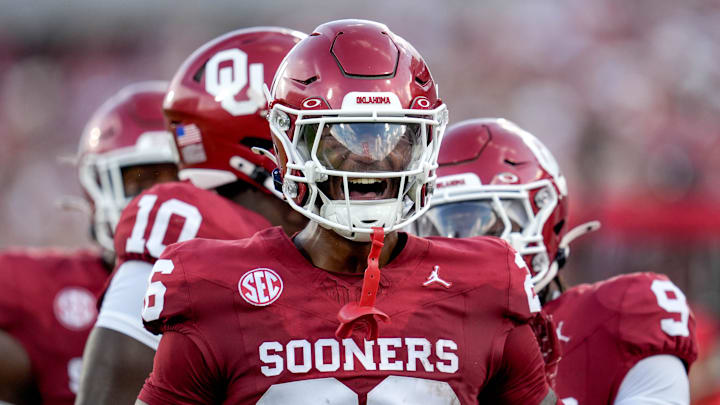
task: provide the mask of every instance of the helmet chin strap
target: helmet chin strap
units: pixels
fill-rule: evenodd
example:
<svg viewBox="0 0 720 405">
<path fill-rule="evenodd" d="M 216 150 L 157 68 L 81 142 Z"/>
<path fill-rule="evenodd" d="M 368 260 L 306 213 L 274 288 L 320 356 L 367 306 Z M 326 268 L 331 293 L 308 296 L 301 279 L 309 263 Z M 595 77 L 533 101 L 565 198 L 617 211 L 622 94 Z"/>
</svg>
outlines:
<svg viewBox="0 0 720 405">
<path fill-rule="evenodd" d="M 90 205 L 84 198 L 76 196 L 68 195 L 64 195 L 55 201 L 55 206 L 60 209 L 66 211 L 72 211 L 81 212 L 89 216 L 92 214 L 92 209 Z"/>
<path fill-rule="evenodd" d="M 343 306 L 338 313 L 338 318 L 340 324 L 335 333 L 338 338 L 342 339 L 350 337 L 354 328 L 357 323 L 364 322 L 368 327 L 367 340 L 376 340 L 379 334 L 378 319 L 385 322 L 389 321 L 389 316 L 374 306 L 379 286 L 380 276 L 379 259 L 384 243 L 384 232 L 383 228 L 375 227 L 371 238 L 372 244 L 370 252 L 367 260 L 368 264 L 365 270 L 360 301 L 358 302 L 351 302 Z"/>
<path fill-rule="evenodd" d="M 259 147 L 251 147 L 251 151 L 256 154 L 264 156 L 270 160 L 277 166 L 279 166 L 277 159 L 273 153 L 263 148 Z"/>
<path fill-rule="evenodd" d="M 583 235 L 600 229 L 601 225 L 599 221 L 595 220 L 577 226 L 571 230 L 567 232 L 559 244 L 559 249 L 568 249 L 571 242 Z M 566 256 L 569 255 L 569 250 Z"/>
<path fill-rule="evenodd" d="M 543 278 L 534 284 L 534 291 L 539 294 L 556 276 L 560 267 L 564 264 L 565 260 L 569 257 L 570 251 L 569 245 L 576 239 L 583 235 L 600 229 L 601 225 L 600 221 L 595 220 L 577 226 L 567 232 L 560 242 L 558 248 L 558 255 L 555 260 L 553 260 L 547 273 Z M 563 261 L 559 263 L 559 258 Z"/>
</svg>

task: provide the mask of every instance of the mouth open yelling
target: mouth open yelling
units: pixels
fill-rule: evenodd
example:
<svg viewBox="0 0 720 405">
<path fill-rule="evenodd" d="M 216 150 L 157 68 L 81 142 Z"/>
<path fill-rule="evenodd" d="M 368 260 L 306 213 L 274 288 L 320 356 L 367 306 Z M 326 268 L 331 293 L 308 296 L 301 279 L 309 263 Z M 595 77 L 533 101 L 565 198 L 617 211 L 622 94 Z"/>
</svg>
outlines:
<svg viewBox="0 0 720 405">
<path fill-rule="evenodd" d="M 396 192 L 399 185 L 399 179 L 375 178 L 348 178 L 348 188 L 350 200 L 381 200 L 393 198 L 397 195 Z M 329 197 L 334 200 L 340 200 L 345 199 L 345 195 L 342 177 L 334 177 L 329 180 Z"/>
</svg>

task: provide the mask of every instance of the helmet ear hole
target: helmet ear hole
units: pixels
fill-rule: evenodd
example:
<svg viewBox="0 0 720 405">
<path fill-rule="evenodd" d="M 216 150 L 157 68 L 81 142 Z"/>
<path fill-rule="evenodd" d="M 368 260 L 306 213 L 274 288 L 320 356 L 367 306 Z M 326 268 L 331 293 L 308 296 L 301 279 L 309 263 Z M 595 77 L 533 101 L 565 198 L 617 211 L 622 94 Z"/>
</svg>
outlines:
<svg viewBox="0 0 720 405">
<path fill-rule="evenodd" d="M 271 140 L 250 136 L 244 137 L 240 140 L 240 144 L 245 146 L 250 149 L 257 147 L 266 150 L 270 150 L 274 146 Z"/>
<path fill-rule="evenodd" d="M 201 65 L 201 66 L 192 77 L 193 80 L 197 83 L 201 83 L 202 78 L 204 74 L 207 63 L 206 61 L 205 63 Z"/>
</svg>

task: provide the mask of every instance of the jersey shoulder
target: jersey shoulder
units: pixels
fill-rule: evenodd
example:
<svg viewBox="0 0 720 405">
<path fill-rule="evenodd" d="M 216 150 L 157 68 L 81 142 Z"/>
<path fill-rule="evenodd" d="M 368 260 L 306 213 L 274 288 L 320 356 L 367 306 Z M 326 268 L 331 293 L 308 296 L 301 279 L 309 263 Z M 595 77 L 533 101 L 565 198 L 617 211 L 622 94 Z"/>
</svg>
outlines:
<svg viewBox="0 0 720 405">
<path fill-rule="evenodd" d="M 145 327 L 152 333 L 159 334 L 165 331 L 193 327 L 200 317 L 206 318 L 210 315 L 220 315 L 226 309 L 233 311 L 232 303 L 238 290 L 236 269 L 245 268 L 238 258 L 258 254 L 257 244 L 262 243 L 261 232 L 250 238 L 235 240 L 223 240 L 198 238 L 170 245 L 155 263 L 146 296 L 142 315 Z M 212 262 L 207 261 L 211 256 Z"/>
<path fill-rule="evenodd" d="M 107 278 L 107 271 L 99 252 L 91 250 L 67 250 L 56 248 L 12 248 L 0 253 L 0 279 L 6 280 L 13 279 L 16 283 L 29 282 L 43 282 L 42 276 L 50 281 L 62 282 L 65 280 L 82 279 L 81 275 L 85 273 L 91 278 L 97 278 L 97 274 Z"/>
<path fill-rule="evenodd" d="M 10 327 L 10 325 L 50 324 L 53 313 L 63 325 L 72 329 L 79 329 L 78 325 L 87 326 L 94 318 L 96 297 L 109 273 L 99 253 L 91 250 L 68 250 L 48 248 L 15 248 L 0 253 L 0 327 Z"/>
<path fill-rule="evenodd" d="M 523 321 L 527 320 L 540 310 L 540 302 L 532 287 L 530 272 L 524 260 L 506 241 L 495 237 L 480 236 L 469 238 L 449 238 L 435 237 L 427 238 L 430 244 L 428 257 L 424 260 L 438 265 L 440 272 L 459 282 L 454 288 L 469 288 L 475 290 L 484 301 L 488 301 L 489 296 L 493 294 L 493 301 L 502 307 L 505 315 Z"/>
<path fill-rule="evenodd" d="M 100 259 L 100 253 L 94 250 L 86 249 L 82 249 L 76 250 L 50 247 L 46 248 L 24 247 L 14 247 L 0 252 L 0 261 L 3 263 L 21 263 L 29 265 L 36 265 L 41 268 L 47 268 L 46 264 L 54 263 L 75 262 L 93 262 Z"/>
<path fill-rule="evenodd" d="M 123 211 L 115 232 L 114 241 L 119 264 L 129 260 L 139 260 L 154 263 L 167 245 L 188 240 L 196 237 L 216 239 L 236 239 L 248 237 L 257 231 L 271 225 L 263 217 L 232 202 L 211 191 L 198 188 L 187 182 L 169 182 L 155 185 L 138 195 Z"/>
<path fill-rule="evenodd" d="M 428 256 L 426 260 L 441 263 L 441 271 L 446 274 L 451 273 L 462 274 L 462 280 L 470 285 L 491 284 L 501 288 L 508 288 L 507 276 L 509 267 L 508 259 L 512 249 L 509 244 L 499 238 L 478 236 L 480 237 L 462 238 L 428 237 L 424 239 L 429 241 Z"/>
<path fill-rule="evenodd" d="M 586 323 L 588 332 L 595 328 L 602 327 L 615 338 L 620 348 L 630 355 L 641 357 L 657 354 L 669 354 L 677 356 L 689 366 L 697 357 L 694 316 L 688 306 L 684 293 L 664 274 L 645 272 L 620 275 L 598 283 L 581 285 L 570 290 L 561 296 L 558 302 L 551 302 L 549 307 L 563 306 L 562 311 L 573 308 L 575 317 L 586 317 L 597 321 Z"/>
</svg>

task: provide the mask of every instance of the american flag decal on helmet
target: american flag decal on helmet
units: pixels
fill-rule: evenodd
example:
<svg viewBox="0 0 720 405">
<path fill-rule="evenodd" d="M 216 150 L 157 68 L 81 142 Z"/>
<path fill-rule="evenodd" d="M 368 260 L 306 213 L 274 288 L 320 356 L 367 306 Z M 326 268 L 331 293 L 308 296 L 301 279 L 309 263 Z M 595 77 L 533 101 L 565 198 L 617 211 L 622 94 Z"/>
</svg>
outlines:
<svg viewBox="0 0 720 405">
<path fill-rule="evenodd" d="M 192 123 L 188 125 L 177 125 L 176 130 L 177 142 L 179 146 L 183 146 L 192 144 L 201 143 L 202 139 L 200 131 L 198 127 Z"/>
</svg>

